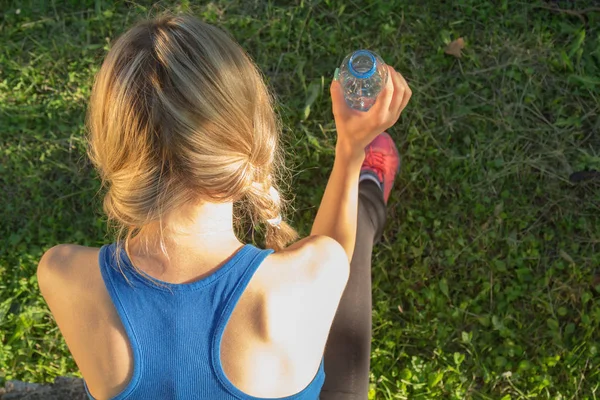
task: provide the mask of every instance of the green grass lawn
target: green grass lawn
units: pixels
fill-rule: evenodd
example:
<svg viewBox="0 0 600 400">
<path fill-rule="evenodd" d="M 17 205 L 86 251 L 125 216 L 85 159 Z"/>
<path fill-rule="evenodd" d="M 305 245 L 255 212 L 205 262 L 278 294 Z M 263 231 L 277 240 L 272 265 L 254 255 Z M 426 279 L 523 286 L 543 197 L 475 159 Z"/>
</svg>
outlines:
<svg viewBox="0 0 600 400">
<path fill-rule="evenodd" d="M 334 128 L 328 89 L 334 70 L 347 52 L 370 47 L 405 75 L 415 94 L 400 121 L 390 132 L 403 152 L 403 167 L 389 206 L 389 219 L 383 242 L 375 250 L 373 268 L 372 398 L 517 399 L 531 398 L 600 399 L 600 179 L 570 182 L 572 172 L 600 169 L 600 12 L 591 10 L 584 15 L 549 10 L 556 2 L 531 1 L 349 0 L 218 0 L 211 2 L 161 2 L 161 6 L 190 12 L 231 32 L 258 62 L 279 100 L 295 192 L 293 223 L 307 235 L 333 161 Z M 45 381 L 78 371 L 38 291 L 35 268 L 43 251 L 60 242 L 97 246 L 110 241 L 100 209 L 99 182 L 85 157 L 84 116 L 93 77 L 112 41 L 140 17 L 154 12 L 150 2 L 0 0 L 0 387 L 4 379 Z M 443 53 L 446 44 L 461 36 L 466 44 L 461 60 Z M 558 1 L 559 6 L 571 11 L 593 6 L 595 1 Z"/>
</svg>

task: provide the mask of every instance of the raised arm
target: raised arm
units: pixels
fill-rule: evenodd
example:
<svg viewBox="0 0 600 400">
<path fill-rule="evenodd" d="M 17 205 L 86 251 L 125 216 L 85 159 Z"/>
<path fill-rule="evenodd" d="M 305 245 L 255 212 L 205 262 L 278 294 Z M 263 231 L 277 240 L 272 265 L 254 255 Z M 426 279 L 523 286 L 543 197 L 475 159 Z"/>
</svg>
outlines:
<svg viewBox="0 0 600 400">
<path fill-rule="evenodd" d="M 385 86 L 373 107 L 367 113 L 351 109 L 345 102 L 341 86 L 337 79 L 333 81 L 330 89 L 332 98 L 332 107 L 336 125 L 337 135 L 336 153 L 333 168 L 320 206 L 312 228 L 311 235 L 324 235 L 336 240 L 344 249 L 350 261 L 354 251 L 357 225 L 358 203 L 358 188 L 360 171 L 365 155 L 364 149 L 376 136 L 395 124 L 410 98 L 411 92 L 404 78 L 389 65 L 389 77 Z"/>
</svg>

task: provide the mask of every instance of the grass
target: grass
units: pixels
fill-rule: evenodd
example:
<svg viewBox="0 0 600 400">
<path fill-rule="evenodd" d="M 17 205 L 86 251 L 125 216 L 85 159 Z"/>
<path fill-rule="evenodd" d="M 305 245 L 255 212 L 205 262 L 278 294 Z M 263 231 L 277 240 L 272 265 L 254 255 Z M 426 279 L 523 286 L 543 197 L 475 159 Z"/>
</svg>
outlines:
<svg viewBox="0 0 600 400">
<path fill-rule="evenodd" d="M 600 12 L 590 11 L 584 16 L 550 10 L 556 4 L 570 11 L 593 6 L 594 1 L 462 1 L 256 0 L 219 0 L 199 4 L 163 2 L 160 6 L 191 12 L 230 31 L 258 62 L 277 96 L 289 146 L 288 160 L 294 166 L 295 212 L 291 219 L 303 234 L 307 234 L 331 167 L 335 135 L 327 89 L 334 70 L 346 53 L 359 48 L 373 48 L 405 75 L 414 92 L 412 102 L 391 132 L 403 154 L 403 168 L 389 206 L 389 219 L 383 242 L 375 249 L 373 265 L 373 336 L 371 374 L 371 399 L 526 399 L 600 399 L 600 184 L 597 179 L 573 183 L 568 178 L 573 172 L 600 169 Z M 78 371 L 38 291 L 34 268 L 44 250 L 59 242 L 98 246 L 109 241 L 100 209 L 99 182 L 84 157 L 84 112 L 92 81 L 110 42 L 140 17 L 153 12 L 150 2 L 0 0 L 0 291 L 0 384 L 7 379 L 45 381 Z M 467 44 L 461 59 L 443 54 L 447 42 L 462 36 Z"/>
</svg>

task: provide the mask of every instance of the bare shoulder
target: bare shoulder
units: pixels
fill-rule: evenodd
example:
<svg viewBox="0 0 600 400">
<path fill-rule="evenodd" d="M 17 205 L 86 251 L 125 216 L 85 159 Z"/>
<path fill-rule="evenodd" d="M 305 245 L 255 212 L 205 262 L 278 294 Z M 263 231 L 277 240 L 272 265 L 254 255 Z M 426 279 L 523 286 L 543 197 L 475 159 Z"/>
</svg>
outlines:
<svg viewBox="0 0 600 400">
<path fill-rule="evenodd" d="M 38 265 L 37 273 L 40 289 L 44 297 L 51 296 L 56 293 L 62 292 L 66 289 L 71 290 L 89 289 L 97 281 L 95 272 L 99 272 L 97 268 L 93 268 L 99 252 L 99 248 L 94 248 L 70 244 L 61 244 L 51 248 L 44 253 Z"/>
<path fill-rule="evenodd" d="M 60 244 L 51 248 L 45 252 L 39 262 L 37 271 L 41 286 L 51 280 L 53 284 L 58 282 L 63 279 L 76 279 L 81 276 L 81 269 L 98 255 L 100 249 L 71 244 Z"/>
<path fill-rule="evenodd" d="M 271 256 L 269 266 L 265 267 L 265 272 L 271 272 L 282 279 L 279 283 L 283 284 L 303 282 L 316 283 L 321 279 L 326 278 L 332 284 L 337 283 L 345 285 L 349 274 L 349 262 L 342 246 L 335 240 L 326 236 L 310 236 L 299 241 L 282 251 L 276 253 Z"/>
<path fill-rule="evenodd" d="M 62 244 L 53 247 L 46 251 L 39 262 L 37 271 L 38 283 L 42 295 L 46 301 L 57 323 L 62 330 L 81 321 L 91 309 L 97 308 L 99 304 L 98 299 L 104 297 L 105 289 L 97 261 L 99 249 L 69 244 Z"/>
<path fill-rule="evenodd" d="M 100 249 L 96 248 L 72 244 L 60 244 L 51 248 L 44 253 L 40 261 L 40 265 L 46 266 L 57 265 L 63 265 L 67 267 L 66 262 L 75 258 L 80 259 L 83 257 L 88 259 L 92 256 L 97 256 Z"/>
<path fill-rule="evenodd" d="M 345 251 L 337 241 L 325 236 L 311 236 L 296 243 L 283 251 L 273 254 L 263 268 L 259 269 L 260 274 L 259 279 L 264 289 L 264 302 L 267 325 L 264 330 L 269 333 L 269 340 L 292 346 L 295 344 L 300 357 L 308 356 L 314 360 L 320 359 L 330 328 L 349 276 L 349 262 Z"/>
</svg>

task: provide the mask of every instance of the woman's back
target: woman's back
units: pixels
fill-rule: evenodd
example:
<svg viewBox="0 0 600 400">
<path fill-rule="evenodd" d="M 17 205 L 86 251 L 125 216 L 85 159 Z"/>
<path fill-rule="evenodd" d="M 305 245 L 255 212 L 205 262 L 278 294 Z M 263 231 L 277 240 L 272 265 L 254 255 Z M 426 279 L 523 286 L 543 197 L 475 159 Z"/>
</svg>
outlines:
<svg viewBox="0 0 600 400">
<path fill-rule="evenodd" d="M 188 283 L 175 284 L 159 281 L 133 267 L 125 252 L 121 250 L 121 264 L 117 264 L 117 249 L 115 243 L 98 249 L 67 245 L 58 246 L 48 252 L 40 264 L 40 285 L 91 392 L 96 398 L 135 399 L 139 398 L 188 399 L 277 398 L 316 399 L 324 380 L 322 356 L 328 330 L 326 319 L 333 320 L 337 302 L 327 301 L 334 290 L 341 296 L 344 283 L 338 268 L 343 268 L 345 255 L 340 247 L 337 261 L 329 250 L 330 238 L 313 237 L 278 255 L 246 244 L 209 275 Z"/>
</svg>

